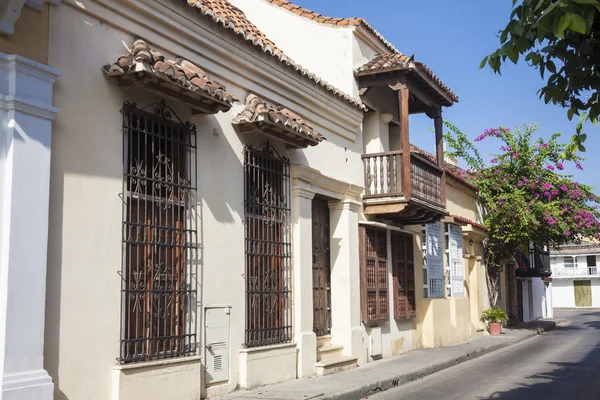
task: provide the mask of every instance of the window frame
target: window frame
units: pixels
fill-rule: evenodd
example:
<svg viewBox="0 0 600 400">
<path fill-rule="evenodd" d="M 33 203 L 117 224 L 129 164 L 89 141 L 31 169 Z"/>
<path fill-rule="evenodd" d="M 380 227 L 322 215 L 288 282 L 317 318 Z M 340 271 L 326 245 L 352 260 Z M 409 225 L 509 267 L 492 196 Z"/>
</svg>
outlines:
<svg viewBox="0 0 600 400">
<path fill-rule="evenodd" d="M 417 309 L 416 292 L 414 239 L 414 235 L 408 233 L 396 231 L 391 231 L 392 268 L 394 311 L 394 317 L 396 320 L 416 317 Z"/>
<path fill-rule="evenodd" d="M 359 249 L 360 271 L 361 311 L 361 320 L 368 326 L 376 326 L 388 321 L 390 316 L 389 275 L 389 265 L 387 235 L 388 231 L 381 228 L 371 226 L 361 225 L 359 228 Z M 371 231 L 375 235 L 376 241 L 373 245 L 376 254 L 373 260 L 369 260 L 372 256 L 367 255 L 367 243 L 368 231 Z M 374 318 L 370 316 L 369 307 L 369 292 L 374 293 L 376 298 L 375 309 L 376 310 Z M 368 287 L 369 278 L 368 267 L 367 268 L 368 261 L 374 261 L 374 269 L 373 276 L 375 287 Z M 381 276 L 377 273 L 381 266 L 380 262 L 385 262 L 385 286 L 381 282 Z M 380 239 L 385 242 L 385 251 L 383 255 L 379 255 Z M 382 305 L 380 301 L 383 297 L 385 300 L 385 313 L 382 313 Z M 384 297 L 381 292 L 385 293 Z"/>
<path fill-rule="evenodd" d="M 193 215 L 197 176 L 196 129 L 194 125 L 180 120 L 176 113 L 162 101 L 139 109 L 136 104 L 125 101 L 122 110 L 123 152 L 121 310 L 120 347 L 118 361 L 124 364 L 193 356 L 197 354 L 196 314 L 192 306 L 196 304 L 197 292 L 192 284 L 193 266 L 197 264 L 197 251 L 198 237 Z"/>
<path fill-rule="evenodd" d="M 245 251 L 245 321 L 244 348 L 251 348 L 289 343 L 293 341 L 293 328 L 291 274 L 292 247 L 291 238 L 291 182 L 290 159 L 281 155 L 267 142 L 256 147 L 244 145 L 244 199 Z"/>
</svg>

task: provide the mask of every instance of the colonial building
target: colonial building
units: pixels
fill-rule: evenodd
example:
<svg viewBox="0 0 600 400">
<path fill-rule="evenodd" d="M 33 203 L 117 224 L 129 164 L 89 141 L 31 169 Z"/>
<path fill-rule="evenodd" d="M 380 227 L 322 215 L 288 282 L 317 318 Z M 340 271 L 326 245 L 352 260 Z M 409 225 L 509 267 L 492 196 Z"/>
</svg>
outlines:
<svg viewBox="0 0 600 400">
<path fill-rule="evenodd" d="M 0 8 L 1 121 L 0 182 L 0 365 L 3 399 L 183 399 L 207 397 L 295 378 L 331 373 L 417 348 L 449 345 L 485 332 L 479 317 L 487 302 L 482 242 L 486 235 L 475 190 L 443 158 L 442 108 L 454 105 L 459 99 L 427 66 L 404 55 L 362 19 L 328 19 L 281 0 L 172 0 L 125 2 L 114 0 L 43 2 L 15 0 Z M 409 114 L 426 113 L 435 128 L 435 156 L 410 146 Z"/>
<path fill-rule="evenodd" d="M 600 307 L 600 274 L 597 266 L 600 260 L 600 244 L 594 242 L 584 241 L 577 244 L 573 243 L 563 246 L 559 249 L 550 253 L 553 282 L 552 287 L 553 303 L 554 307 L 559 308 Z"/>
<path fill-rule="evenodd" d="M 515 256 L 515 263 L 505 263 L 501 279 L 504 284 L 505 293 L 500 305 L 507 313 L 510 319 L 509 323 L 513 325 L 534 320 L 553 317 L 553 301 L 552 290 L 553 280 L 549 253 L 546 248 L 530 244 L 528 254 L 519 251 Z"/>
<path fill-rule="evenodd" d="M 309 344 L 316 343 L 317 358 L 321 358 L 332 347 L 343 347 L 342 358 L 329 357 L 319 368 L 336 367 L 336 361 L 367 362 L 401 353 L 415 348 L 455 343 L 485 330 L 478 317 L 487 303 L 485 276 L 481 261 L 483 251 L 481 243 L 486 234 L 483 226 L 475 188 L 471 187 L 444 162 L 442 136 L 442 108 L 452 106 L 459 98 L 423 63 L 403 54 L 363 19 L 327 17 L 284 0 L 231 0 L 263 31 L 296 60 L 345 91 L 361 98 L 367 107 L 362 126 L 362 158 L 364 166 L 364 187 L 360 218 L 361 280 L 353 283 L 355 293 L 361 293 L 359 306 L 352 301 L 351 306 L 360 308 L 360 317 L 355 313 L 350 339 L 332 328 L 331 335 L 318 334 L 308 339 Z M 435 156 L 410 147 L 409 115 L 424 114 L 430 117 L 436 133 L 431 146 L 438 148 Z M 314 349 L 300 353 L 303 372 L 314 373 Z M 332 316 L 338 312 L 332 299 Z M 322 331 L 308 324 L 307 330 Z"/>
</svg>

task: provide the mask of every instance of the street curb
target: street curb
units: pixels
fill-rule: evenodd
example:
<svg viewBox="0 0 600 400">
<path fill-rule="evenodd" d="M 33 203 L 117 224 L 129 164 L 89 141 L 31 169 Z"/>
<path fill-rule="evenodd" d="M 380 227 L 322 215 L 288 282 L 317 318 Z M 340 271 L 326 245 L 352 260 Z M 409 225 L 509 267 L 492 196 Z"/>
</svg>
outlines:
<svg viewBox="0 0 600 400">
<path fill-rule="evenodd" d="M 324 395 L 318 398 L 321 400 L 353 400 L 362 399 L 370 395 L 386 391 L 454 366 L 489 353 L 517 344 L 557 327 L 555 322 L 548 322 L 547 326 L 538 327 L 532 330 L 527 334 L 512 340 L 482 348 L 455 358 L 443 360 L 433 365 L 414 371 L 407 373 L 400 373 L 396 376 L 359 387 L 353 387 L 346 390 Z"/>
</svg>

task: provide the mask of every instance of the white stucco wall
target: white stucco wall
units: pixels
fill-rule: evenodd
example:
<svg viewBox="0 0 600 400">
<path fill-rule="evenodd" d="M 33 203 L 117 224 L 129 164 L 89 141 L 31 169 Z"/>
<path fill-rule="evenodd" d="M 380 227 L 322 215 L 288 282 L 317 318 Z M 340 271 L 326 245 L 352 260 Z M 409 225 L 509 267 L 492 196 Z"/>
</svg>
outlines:
<svg viewBox="0 0 600 400">
<path fill-rule="evenodd" d="M 523 303 L 523 320 L 526 322 L 542 318 L 543 314 L 544 298 L 543 294 L 544 286 L 544 281 L 537 277 L 520 280 L 516 283 L 522 285 Z M 533 309 L 533 313 L 530 315 L 529 300 L 530 295 L 532 299 Z M 528 282 L 531 282 L 531 294 L 529 291 L 528 286 L 529 286 Z"/>
<path fill-rule="evenodd" d="M 561 279 L 553 279 L 552 286 L 553 306 L 556 308 L 576 308 L 574 290 L 574 279 L 563 278 Z M 595 308 L 600 307 L 600 278 L 591 278 L 591 283 L 592 305 Z"/>
<path fill-rule="evenodd" d="M 65 111 L 55 123 L 51 172 L 47 315 L 45 356 L 47 368 L 55 381 L 55 399 L 109 399 L 112 390 L 125 382 L 129 391 L 132 384 L 142 385 L 147 375 L 141 369 L 138 380 L 133 369 L 127 369 L 127 380 L 114 378 L 120 370 L 114 369 L 119 352 L 121 295 L 120 288 L 122 199 L 122 134 L 120 110 L 125 99 L 143 106 L 160 99 L 141 90 L 119 90 L 114 81 L 104 76 L 100 66 L 116 60 L 138 36 L 156 44 L 163 53 L 182 56 L 202 66 L 210 74 L 227 85 L 227 89 L 243 101 L 249 91 L 285 106 L 304 116 L 327 140 L 319 146 L 305 150 L 289 150 L 275 142 L 277 149 L 294 163 L 308 165 L 336 182 L 334 189 L 344 193 L 351 185 L 362 186 L 362 137 L 359 132 L 362 112 L 288 69 L 273 59 L 257 53 L 255 48 L 239 41 L 233 33 L 229 36 L 202 17 L 194 18 L 195 12 L 177 3 L 165 2 L 172 10 L 154 2 L 142 12 L 127 2 L 107 1 L 114 12 L 96 2 L 81 8 L 78 2 L 66 0 L 51 12 L 50 64 L 62 70 L 64 75 L 55 91 L 55 104 Z M 260 136 L 239 136 L 230 121 L 243 107 L 238 102 L 229 113 L 210 116 L 193 116 L 188 108 L 173 101 L 167 101 L 182 118 L 197 125 L 198 192 L 197 209 L 199 222 L 200 262 L 198 273 L 198 326 L 199 354 L 203 355 L 202 307 L 217 304 L 231 306 L 229 383 L 211 388 L 203 395 L 212 395 L 233 390 L 240 382 L 242 356 L 239 352 L 244 341 L 245 308 L 242 150 L 244 143 L 258 144 L 267 140 Z M 187 378 L 194 365 L 181 369 Z M 167 17 L 179 22 L 160 22 Z M 347 236 L 358 234 L 347 229 Z M 180 18 L 178 11 L 191 20 Z M 178 34 L 183 28 L 189 35 Z M 173 390 L 183 390 L 174 383 Z M 254 382 L 261 379 L 254 374 Z"/>
<path fill-rule="evenodd" d="M 553 304 L 554 308 L 568 308 L 575 307 L 574 291 L 573 284 L 573 280 L 567 279 L 554 279 L 552 284 Z"/>
<path fill-rule="evenodd" d="M 292 59 L 298 63 L 348 94 L 354 94 L 353 59 L 352 49 L 353 27 L 345 27 L 339 28 L 317 23 L 305 18 L 299 18 L 296 14 L 261 0 L 230 0 L 231 3 L 243 10 L 250 20 Z"/>
</svg>

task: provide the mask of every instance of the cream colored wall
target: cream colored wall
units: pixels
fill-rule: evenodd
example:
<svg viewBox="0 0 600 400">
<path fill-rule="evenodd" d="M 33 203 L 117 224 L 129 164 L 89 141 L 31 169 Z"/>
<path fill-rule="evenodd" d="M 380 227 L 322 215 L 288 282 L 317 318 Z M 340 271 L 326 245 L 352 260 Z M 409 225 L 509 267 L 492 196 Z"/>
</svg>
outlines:
<svg viewBox="0 0 600 400">
<path fill-rule="evenodd" d="M 482 223 L 482 216 L 480 212 L 479 204 L 476 192 L 472 189 L 453 178 L 447 175 L 446 184 L 447 209 L 450 214 L 454 215 L 458 215 L 478 223 Z"/>
<path fill-rule="evenodd" d="M 485 280 L 485 272 L 482 263 L 483 250 L 482 237 L 471 233 L 463 227 L 464 277 L 465 292 L 463 297 L 448 297 L 437 299 L 424 298 L 422 285 L 417 286 L 417 310 L 416 329 L 414 347 L 437 347 L 451 344 L 466 340 L 472 336 L 484 334 L 484 326 L 479 320 L 480 314 L 484 309 L 487 299 L 487 288 Z M 446 185 L 447 203 L 447 209 L 450 215 L 457 215 L 477 222 L 481 221 L 480 217 L 476 192 L 448 176 Z M 423 269 L 415 267 L 416 277 L 416 282 L 423 282 Z M 418 251 L 418 264 L 423 265 L 422 252 Z M 446 250 L 446 240 L 443 244 L 444 255 Z M 453 222 L 450 217 L 445 222 Z M 473 240 L 473 245 L 469 245 L 469 240 Z M 444 266 L 448 260 L 444 256 Z"/>
<path fill-rule="evenodd" d="M 473 333 L 471 322 L 470 290 L 465 290 L 464 297 L 447 297 L 436 299 L 424 297 L 423 285 L 418 283 L 423 282 L 423 262 L 421 246 L 415 257 L 415 276 L 417 300 L 417 315 L 415 321 L 415 331 L 413 342 L 414 348 L 425 348 L 445 346 L 469 339 Z M 468 263 L 465 259 L 465 286 L 469 287 Z M 422 236 L 419 234 L 419 242 L 422 246 Z M 444 265 L 446 261 L 444 256 Z M 444 247 L 445 253 L 445 240 Z"/>
<path fill-rule="evenodd" d="M 257 54 L 254 48 L 227 34 L 179 3 L 148 2 L 149 6 L 108 0 L 109 9 L 96 2 L 86 3 L 84 9 L 79 2 L 65 0 L 51 11 L 52 35 L 49 50 L 49 63 L 62 71 L 62 76 L 56 87 L 54 102 L 61 111 L 53 126 L 51 178 L 47 312 L 45 366 L 54 379 L 56 400 L 109 399 L 113 388 L 125 380 L 116 380 L 114 368 L 119 351 L 121 295 L 120 290 L 122 192 L 122 135 L 120 110 L 125 99 L 142 106 L 160 99 L 138 90 L 119 90 L 114 81 L 104 76 L 100 66 L 116 60 L 137 37 L 143 37 L 165 53 L 181 55 L 202 66 L 242 101 L 250 91 L 285 105 L 304 116 L 327 140 L 319 146 L 305 150 L 286 150 L 284 145 L 276 144 L 279 151 L 296 163 L 307 164 L 328 176 L 362 186 L 361 137 L 359 130 L 362 112 L 319 88 L 270 58 Z M 202 317 L 203 305 L 231 305 L 230 378 L 228 384 L 212 387 L 203 394 L 209 396 L 233 390 L 239 384 L 240 350 L 244 341 L 244 253 L 242 149 L 244 143 L 263 143 L 264 137 L 237 135 L 230 121 L 243 107 L 238 102 L 229 113 L 202 117 L 190 115 L 189 109 L 169 100 L 181 118 L 197 125 L 198 186 L 197 209 L 199 222 L 200 262 L 198 274 L 198 316 Z M 142 385 L 146 376 L 142 372 L 136 382 L 134 370 L 128 370 L 127 384 L 141 387 L 140 398 L 153 387 Z M 198 328 L 199 354 L 203 356 L 202 329 Z M 172 396 L 184 389 L 174 384 Z M 176 21 L 172 25 L 161 22 L 167 17 Z M 187 35 L 177 34 L 184 29 Z"/>
<path fill-rule="evenodd" d="M 44 3 L 42 10 L 38 11 L 26 6 L 22 8 L 21 14 L 14 27 L 14 35 L 0 35 L 0 52 L 8 54 L 16 54 L 47 65 L 48 48 L 49 10 L 50 4 Z"/>
</svg>

